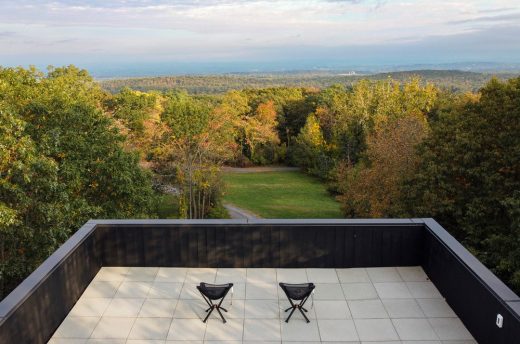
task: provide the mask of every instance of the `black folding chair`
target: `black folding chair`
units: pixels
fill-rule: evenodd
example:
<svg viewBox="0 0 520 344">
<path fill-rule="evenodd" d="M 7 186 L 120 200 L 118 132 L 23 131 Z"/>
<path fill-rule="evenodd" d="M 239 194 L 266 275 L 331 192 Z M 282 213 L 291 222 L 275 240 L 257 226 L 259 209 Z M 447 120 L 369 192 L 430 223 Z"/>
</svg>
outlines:
<svg viewBox="0 0 520 344">
<path fill-rule="evenodd" d="M 307 322 L 308 324 L 310 321 L 304 313 L 309 311 L 303 307 L 305 303 L 311 295 L 316 286 L 312 283 L 295 284 L 278 283 L 286 295 L 291 305 L 292 306 L 288 308 L 284 311 L 286 312 L 292 309 L 292 310 L 285 322 L 289 323 L 289 320 L 297 308 L 299 310 Z M 294 303 L 293 300 L 300 301 L 298 304 Z"/>
<path fill-rule="evenodd" d="M 220 315 L 224 323 L 227 323 L 224 317 L 220 311 L 221 309 L 227 312 L 227 310 L 223 307 L 221 305 L 224 299 L 228 292 L 232 289 L 233 285 L 232 283 L 222 284 L 218 285 L 201 282 L 197 288 L 203 297 L 206 302 L 210 307 L 205 312 L 209 312 L 203 321 L 205 323 L 215 308 Z M 213 301 L 220 300 L 219 304 L 214 304 Z"/>
</svg>

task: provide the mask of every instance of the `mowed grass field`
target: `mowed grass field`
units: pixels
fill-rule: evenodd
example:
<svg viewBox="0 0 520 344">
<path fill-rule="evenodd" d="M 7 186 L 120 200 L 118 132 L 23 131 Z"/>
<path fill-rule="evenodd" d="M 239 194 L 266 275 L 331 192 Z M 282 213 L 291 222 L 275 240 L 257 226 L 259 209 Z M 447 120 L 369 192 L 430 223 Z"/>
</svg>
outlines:
<svg viewBox="0 0 520 344">
<path fill-rule="evenodd" d="M 224 202 L 231 203 L 236 206 L 250 211 L 264 218 L 341 218 L 339 204 L 327 191 L 325 185 L 316 179 L 297 171 L 286 171 L 282 172 L 270 172 L 238 173 L 228 172 L 223 175 L 226 185 L 226 192 L 224 196 Z"/>
</svg>

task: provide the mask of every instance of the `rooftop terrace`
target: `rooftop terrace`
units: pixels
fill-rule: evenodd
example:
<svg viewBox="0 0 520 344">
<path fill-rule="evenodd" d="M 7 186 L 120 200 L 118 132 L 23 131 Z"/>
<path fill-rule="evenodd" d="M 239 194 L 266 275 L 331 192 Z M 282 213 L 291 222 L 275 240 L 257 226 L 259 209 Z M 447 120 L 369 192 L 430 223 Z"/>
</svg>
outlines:
<svg viewBox="0 0 520 344">
<path fill-rule="evenodd" d="M 180 341 L 205 342 L 311 342 L 439 344 L 494 344 L 517 343 L 520 336 L 520 298 L 497 278 L 436 222 L 430 219 L 366 220 L 217 220 L 191 221 L 169 220 L 111 220 L 89 221 L 8 296 L 0 304 L 0 343 L 108 343 L 160 343 Z M 235 282 L 233 304 L 225 315 L 229 321 L 224 325 L 214 313 L 206 325 L 201 321 L 205 303 L 194 287 L 198 282 Z M 288 303 L 277 284 L 279 282 L 313 282 L 317 285 L 314 300 L 307 303 L 312 322 L 306 324 L 299 313 L 295 313 L 287 325 L 283 320 Z M 500 325 L 495 324 L 498 315 L 504 320 Z M 225 306 L 232 300 L 228 295 Z"/>
<path fill-rule="evenodd" d="M 476 343 L 468 331 L 424 272 L 421 267 L 400 267 L 337 269 L 324 269 L 162 268 L 103 267 L 95 277 L 54 335 L 50 343 L 87 343 L 113 339 L 110 343 L 133 343 L 138 340 L 155 340 L 154 343 L 163 343 L 167 340 L 182 343 L 223 341 L 232 342 L 332 342 L 372 342 L 431 341 L 427 343 Z M 295 314 L 288 324 L 284 321 L 288 314 L 283 312 L 289 305 L 277 282 L 299 283 L 313 281 L 316 285 L 314 301 L 310 300 L 307 306 L 311 323 L 306 323 L 300 314 Z M 234 293 L 225 300 L 227 324 L 222 323 L 217 313 L 213 313 L 207 324 L 202 322 L 207 306 L 194 286 L 201 281 L 216 283 L 234 282 Z"/>
</svg>

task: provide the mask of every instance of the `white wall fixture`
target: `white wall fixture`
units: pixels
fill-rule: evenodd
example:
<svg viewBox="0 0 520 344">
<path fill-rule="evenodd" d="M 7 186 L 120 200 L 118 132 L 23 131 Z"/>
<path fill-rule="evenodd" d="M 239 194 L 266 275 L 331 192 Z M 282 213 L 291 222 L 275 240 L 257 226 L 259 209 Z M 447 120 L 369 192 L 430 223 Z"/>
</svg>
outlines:
<svg viewBox="0 0 520 344">
<path fill-rule="evenodd" d="M 500 328 L 504 327 L 503 326 L 503 316 L 501 314 L 497 314 L 496 323 L 496 325 Z"/>
</svg>

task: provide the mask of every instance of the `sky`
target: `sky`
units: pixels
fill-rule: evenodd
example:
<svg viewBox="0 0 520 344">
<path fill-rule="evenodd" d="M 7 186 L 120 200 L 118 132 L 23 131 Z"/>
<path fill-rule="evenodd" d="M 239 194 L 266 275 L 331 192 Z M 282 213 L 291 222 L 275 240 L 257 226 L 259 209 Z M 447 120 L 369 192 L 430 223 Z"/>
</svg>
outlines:
<svg viewBox="0 0 520 344">
<path fill-rule="evenodd" d="M 520 0 L 435 0 L 310 0 L 286 1 L 264 0 L 108 0 L 78 1 L 74 0 L 36 1 L 25 0 L 7 1 L 0 0 L 0 65 L 7 66 L 28 65 L 32 64 L 37 66 L 74 64 L 95 70 L 99 74 L 123 74 L 132 68 L 146 74 L 163 69 L 190 73 L 217 70 L 224 71 L 285 70 L 387 65 L 434 64 L 461 62 L 485 62 L 520 63 Z"/>
</svg>

